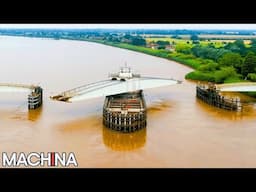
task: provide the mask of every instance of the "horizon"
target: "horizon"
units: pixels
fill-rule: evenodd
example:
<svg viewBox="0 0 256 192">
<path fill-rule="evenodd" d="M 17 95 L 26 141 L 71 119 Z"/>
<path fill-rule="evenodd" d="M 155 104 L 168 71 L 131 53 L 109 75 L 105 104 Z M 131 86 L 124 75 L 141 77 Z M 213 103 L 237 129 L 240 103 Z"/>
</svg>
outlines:
<svg viewBox="0 0 256 192">
<path fill-rule="evenodd" d="M 122 30 L 244 30 L 242 31 L 251 30 L 256 30 L 256 24 L 0 24 L 0 29 L 89 29 Z"/>
</svg>

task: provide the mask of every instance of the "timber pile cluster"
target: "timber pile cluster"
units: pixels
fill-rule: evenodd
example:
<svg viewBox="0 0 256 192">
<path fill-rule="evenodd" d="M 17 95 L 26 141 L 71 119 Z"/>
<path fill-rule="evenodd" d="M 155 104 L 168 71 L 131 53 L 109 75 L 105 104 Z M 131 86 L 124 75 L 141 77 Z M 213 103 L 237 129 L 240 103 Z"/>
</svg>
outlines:
<svg viewBox="0 0 256 192">
<path fill-rule="evenodd" d="M 216 89 L 215 85 L 211 84 L 207 85 L 209 86 L 203 85 L 197 85 L 196 90 L 196 94 L 197 98 L 198 98 L 206 103 L 219 108 L 227 110 L 236 111 L 240 111 L 242 108 L 242 106 L 240 102 L 237 98 L 232 98 L 230 99 L 223 96 L 219 94 L 218 90 Z"/>
</svg>

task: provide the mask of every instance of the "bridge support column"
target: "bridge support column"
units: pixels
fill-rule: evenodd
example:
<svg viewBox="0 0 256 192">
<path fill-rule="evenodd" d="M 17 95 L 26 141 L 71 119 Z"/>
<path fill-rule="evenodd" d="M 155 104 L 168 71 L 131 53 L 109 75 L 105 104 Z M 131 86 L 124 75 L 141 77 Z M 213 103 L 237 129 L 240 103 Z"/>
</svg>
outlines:
<svg viewBox="0 0 256 192">
<path fill-rule="evenodd" d="M 103 110 L 103 124 L 108 128 L 125 133 L 128 133 L 137 131 L 146 127 L 146 106 L 143 93 L 142 90 L 141 91 L 133 92 L 129 92 L 115 95 L 107 96 L 105 99 Z"/>
<path fill-rule="evenodd" d="M 39 87 L 37 87 L 31 92 L 32 93 L 28 95 L 28 109 L 31 110 L 39 108 L 42 105 L 43 101 L 43 90 L 42 88 L 38 86 Z"/>
</svg>

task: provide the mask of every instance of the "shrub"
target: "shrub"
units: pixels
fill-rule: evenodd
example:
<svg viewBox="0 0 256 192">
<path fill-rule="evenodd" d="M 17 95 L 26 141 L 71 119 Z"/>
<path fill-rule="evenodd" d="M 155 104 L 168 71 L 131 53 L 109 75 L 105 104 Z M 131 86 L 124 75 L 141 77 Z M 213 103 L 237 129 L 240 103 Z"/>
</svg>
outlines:
<svg viewBox="0 0 256 192">
<path fill-rule="evenodd" d="M 248 79 L 254 82 L 256 82 L 256 73 L 249 73 L 247 77 L 248 77 Z"/>
<path fill-rule="evenodd" d="M 195 80 L 204 81 L 215 82 L 215 78 L 214 78 L 213 74 L 205 73 L 198 71 L 194 71 L 189 73 L 184 77 L 187 79 Z"/>
<path fill-rule="evenodd" d="M 206 72 L 211 72 L 215 71 L 218 67 L 218 64 L 216 63 L 212 63 L 214 62 L 206 64 L 200 66 L 198 69 L 199 71 Z"/>
<path fill-rule="evenodd" d="M 218 83 L 222 83 L 226 80 L 225 79 L 232 77 L 236 77 L 237 75 L 237 74 L 234 68 L 232 67 L 224 67 L 222 68 L 221 69 L 221 70 L 216 71 L 214 75 L 215 77 L 215 82 Z"/>
</svg>

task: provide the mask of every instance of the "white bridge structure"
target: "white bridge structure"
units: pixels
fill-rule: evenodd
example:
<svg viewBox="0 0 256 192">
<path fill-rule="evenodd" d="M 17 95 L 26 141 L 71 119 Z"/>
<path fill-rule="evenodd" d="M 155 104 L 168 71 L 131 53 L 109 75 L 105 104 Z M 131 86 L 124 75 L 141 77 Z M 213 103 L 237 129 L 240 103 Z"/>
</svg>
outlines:
<svg viewBox="0 0 256 192">
<path fill-rule="evenodd" d="M 89 84 L 79 87 L 66 91 L 54 96 L 51 96 L 51 99 L 59 101 L 68 102 L 74 102 L 94 98 L 106 96 L 114 95 L 142 90 L 147 89 L 159 87 L 172 85 L 181 83 L 181 81 L 169 78 L 143 77 L 138 74 L 132 73 L 131 68 L 125 66 L 120 69 L 119 73 L 110 74 L 108 79 Z"/>
<path fill-rule="evenodd" d="M 42 104 L 42 97 L 43 91 L 41 87 L 33 85 L 16 84 L 4 83 L 0 83 L 0 92 L 8 92 L 12 93 L 13 92 L 28 93 L 28 109 L 35 109 L 41 106 Z"/>
<path fill-rule="evenodd" d="M 218 84 L 216 85 L 216 89 L 222 92 L 256 92 L 256 83 L 250 82 L 243 82 L 239 83 L 232 83 L 222 84 Z"/>
<path fill-rule="evenodd" d="M 29 93 L 33 92 L 36 88 L 37 86 L 32 85 L 16 84 L 4 83 L 0 83 L 0 92 L 18 92 Z"/>
</svg>

